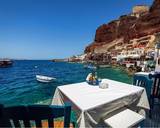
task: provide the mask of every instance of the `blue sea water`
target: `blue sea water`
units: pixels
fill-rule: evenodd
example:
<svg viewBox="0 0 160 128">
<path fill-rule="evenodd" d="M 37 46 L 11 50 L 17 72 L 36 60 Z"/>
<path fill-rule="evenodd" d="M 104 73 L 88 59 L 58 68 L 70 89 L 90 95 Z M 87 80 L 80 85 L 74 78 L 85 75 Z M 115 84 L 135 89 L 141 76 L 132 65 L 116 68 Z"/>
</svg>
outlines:
<svg viewBox="0 0 160 128">
<path fill-rule="evenodd" d="M 0 68 L 0 103 L 1 103 L 7 106 L 15 105 L 28 104 L 50 104 L 55 90 L 57 86 L 61 86 L 61 85 L 80 82 L 85 81 L 86 77 L 91 71 L 91 70 L 83 68 L 83 64 L 72 63 L 58 62 L 53 62 L 45 60 L 16 60 L 18 61 L 14 61 L 14 63 L 12 67 L 6 68 Z M 101 78 L 107 78 L 123 82 L 130 83 L 131 83 L 131 77 L 130 77 L 124 72 L 117 68 L 102 68 L 97 70 L 98 76 Z M 37 81 L 35 76 L 38 74 L 45 75 L 55 77 L 58 79 L 52 83 L 41 83 Z"/>
</svg>

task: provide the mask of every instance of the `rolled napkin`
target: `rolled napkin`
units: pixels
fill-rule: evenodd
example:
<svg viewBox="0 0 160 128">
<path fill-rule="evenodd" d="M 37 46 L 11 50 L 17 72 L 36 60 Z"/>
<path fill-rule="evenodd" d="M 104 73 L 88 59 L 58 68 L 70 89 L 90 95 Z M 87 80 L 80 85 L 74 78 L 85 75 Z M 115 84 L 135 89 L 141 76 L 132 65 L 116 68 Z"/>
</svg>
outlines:
<svg viewBox="0 0 160 128">
<path fill-rule="evenodd" d="M 109 84 L 105 82 L 101 82 L 99 85 L 99 88 L 104 89 L 108 88 Z"/>
</svg>

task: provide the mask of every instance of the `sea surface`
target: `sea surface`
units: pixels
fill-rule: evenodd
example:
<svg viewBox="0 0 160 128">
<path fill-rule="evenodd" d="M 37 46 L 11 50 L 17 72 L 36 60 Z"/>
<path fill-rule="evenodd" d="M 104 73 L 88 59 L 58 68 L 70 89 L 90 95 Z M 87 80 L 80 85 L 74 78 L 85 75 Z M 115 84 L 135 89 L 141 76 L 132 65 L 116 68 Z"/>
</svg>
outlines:
<svg viewBox="0 0 160 128">
<path fill-rule="evenodd" d="M 74 83 L 86 81 L 85 80 L 88 74 L 89 73 L 93 71 L 89 69 L 85 69 L 82 64 L 73 63 L 59 62 L 53 62 L 45 60 L 16 60 L 18 61 L 14 61 L 14 63 L 12 67 L 6 68 L 0 68 L 0 104 L 3 104 L 7 106 L 17 105 L 38 104 L 50 104 L 55 91 L 56 87 L 61 85 Z M 101 69 L 97 69 L 97 71 L 98 77 L 103 78 L 107 78 L 127 83 L 131 83 L 132 82 L 132 78 L 128 76 L 125 72 L 118 68 L 99 68 Z M 57 78 L 57 80 L 51 83 L 41 83 L 37 81 L 35 76 L 38 74 L 41 75 L 45 75 Z"/>
</svg>

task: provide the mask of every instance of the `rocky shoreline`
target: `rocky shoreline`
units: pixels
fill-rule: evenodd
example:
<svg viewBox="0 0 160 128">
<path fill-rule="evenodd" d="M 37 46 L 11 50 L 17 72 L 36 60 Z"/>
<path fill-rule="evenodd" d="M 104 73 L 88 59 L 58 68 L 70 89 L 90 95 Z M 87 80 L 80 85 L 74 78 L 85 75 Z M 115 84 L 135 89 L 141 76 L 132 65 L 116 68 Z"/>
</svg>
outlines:
<svg viewBox="0 0 160 128">
<path fill-rule="evenodd" d="M 95 37 L 92 43 L 86 47 L 84 51 L 86 55 L 85 61 L 97 63 L 111 63 L 111 59 L 119 57 L 117 60 L 121 57 L 123 57 L 119 55 L 124 55 L 129 57 L 130 56 L 134 58 L 135 56 L 132 55 L 133 51 L 140 58 L 143 56 L 147 57 L 151 57 L 150 54 L 155 51 L 155 44 L 160 41 L 160 0 L 154 0 L 153 4 L 149 7 L 144 5 L 140 5 L 133 7 L 133 9 L 131 13 L 124 15 L 120 16 L 119 19 L 114 20 L 108 23 L 106 23 L 98 27 L 95 34 Z"/>
<path fill-rule="evenodd" d="M 144 5 L 140 5 L 133 7 L 132 12 L 128 14 L 120 16 L 119 19 L 114 20 L 108 23 L 102 25 L 97 28 L 93 42 L 84 49 L 84 54 L 71 57 L 67 59 L 54 59 L 53 62 L 70 62 L 83 63 L 88 64 L 86 63 L 92 64 L 98 67 L 106 67 L 104 68 L 113 67 L 120 68 L 128 74 L 132 76 L 135 72 L 142 71 L 146 71 L 151 70 L 154 66 L 156 51 L 155 47 L 157 43 L 160 43 L 160 0 L 154 0 L 153 4 L 149 7 Z M 151 67 L 149 63 L 153 63 Z"/>
<path fill-rule="evenodd" d="M 124 15 L 120 16 L 119 19 L 114 20 L 108 23 L 106 23 L 98 27 L 95 34 L 95 37 L 92 43 L 86 47 L 84 51 L 84 55 L 83 59 L 78 57 L 70 58 L 69 60 L 73 62 L 91 63 L 97 66 L 101 67 L 105 67 L 109 66 L 116 67 L 114 66 L 121 68 L 130 75 L 134 74 L 134 72 L 151 70 L 152 66 L 151 65 L 151 68 L 149 63 L 154 63 L 155 61 L 156 50 L 155 49 L 156 44 L 160 42 L 160 0 L 154 0 L 153 4 L 149 7 L 145 5 L 138 5 L 134 7 L 133 8 L 131 13 Z"/>
</svg>

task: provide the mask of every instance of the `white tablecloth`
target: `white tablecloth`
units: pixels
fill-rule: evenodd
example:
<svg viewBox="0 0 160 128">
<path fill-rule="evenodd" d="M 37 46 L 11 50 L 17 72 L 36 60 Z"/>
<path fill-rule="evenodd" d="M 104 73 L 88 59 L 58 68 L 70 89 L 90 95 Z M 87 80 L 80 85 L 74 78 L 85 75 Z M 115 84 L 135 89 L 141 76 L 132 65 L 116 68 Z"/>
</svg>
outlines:
<svg viewBox="0 0 160 128">
<path fill-rule="evenodd" d="M 130 106 L 134 104 L 137 108 L 139 107 L 143 109 L 149 109 L 149 105 L 145 89 L 140 87 L 134 86 L 120 82 L 115 81 L 106 79 L 103 79 L 103 82 L 107 82 L 110 86 L 106 89 L 102 89 L 98 87 L 100 86 L 95 86 L 89 85 L 85 82 L 80 83 L 61 86 L 57 87 L 52 102 L 52 104 L 57 105 L 63 105 L 65 101 L 69 101 L 72 103 L 73 107 L 76 111 L 78 118 L 77 122 L 80 127 L 91 127 L 97 125 L 100 120 L 104 118 L 110 113 L 117 109 L 121 108 L 125 106 Z"/>
</svg>

